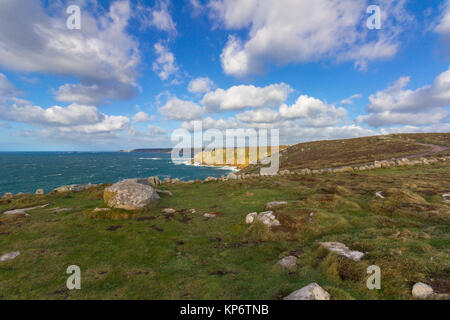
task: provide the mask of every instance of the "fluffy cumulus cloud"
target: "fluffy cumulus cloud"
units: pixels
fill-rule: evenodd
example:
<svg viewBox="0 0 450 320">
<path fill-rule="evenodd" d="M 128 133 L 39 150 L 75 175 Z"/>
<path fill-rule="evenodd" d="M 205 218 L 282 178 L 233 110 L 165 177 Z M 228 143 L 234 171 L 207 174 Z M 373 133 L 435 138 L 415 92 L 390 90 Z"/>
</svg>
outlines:
<svg viewBox="0 0 450 320">
<path fill-rule="evenodd" d="M 427 85 L 415 90 L 405 89 L 411 79 L 408 77 L 403 77 L 397 80 L 395 84 L 370 96 L 369 103 L 367 107 L 368 115 L 360 116 L 356 119 L 360 122 L 365 122 L 374 127 L 378 127 L 396 124 L 405 125 L 421 125 L 434 124 L 444 122 L 449 115 L 447 108 L 450 104 L 450 69 L 438 75 L 432 85 Z"/>
<path fill-rule="evenodd" d="M 165 105 L 158 109 L 158 112 L 165 116 L 169 120 L 180 120 L 184 121 L 193 120 L 201 118 L 204 112 L 202 107 L 191 101 L 182 100 L 175 97 L 176 98 L 171 98 L 167 101 Z"/>
<path fill-rule="evenodd" d="M 180 69 L 177 65 L 174 54 L 170 51 L 168 47 L 161 42 L 159 42 L 154 45 L 154 49 L 157 56 L 155 61 L 152 66 L 153 70 L 158 76 L 162 80 L 167 80 Z"/>
<path fill-rule="evenodd" d="M 143 28 L 154 27 L 160 30 L 172 33 L 176 33 L 176 25 L 173 20 L 168 8 L 169 8 L 170 1 L 163 1 L 161 0 L 156 3 L 155 7 L 151 8 L 140 5 L 138 5 L 137 10 L 140 21 Z"/>
<path fill-rule="evenodd" d="M 365 68 L 369 61 L 394 57 L 399 47 L 398 36 L 411 19 L 404 7 L 405 0 L 396 1 L 384 0 L 378 1 L 382 11 L 383 28 L 370 35 L 366 25 L 368 1 L 340 0 L 305 0 L 301 1 L 283 0 L 250 0 L 245 2 L 238 0 L 211 0 L 208 5 L 211 18 L 219 25 L 229 30 L 249 29 L 248 40 L 244 40 L 231 34 L 221 54 L 222 69 L 228 74 L 240 77 L 261 72 L 269 61 L 278 65 L 307 62 L 335 58 L 339 61 L 354 61 L 359 68 Z"/>
<path fill-rule="evenodd" d="M 443 8 L 443 12 L 440 18 L 439 22 L 435 28 L 435 32 L 447 37 L 450 36 L 450 0 L 447 0 Z"/>
<path fill-rule="evenodd" d="M 188 91 L 192 93 L 204 93 L 209 92 L 214 85 L 213 81 L 207 77 L 201 77 L 191 80 L 188 86 Z"/>
<path fill-rule="evenodd" d="M 246 85 L 234 86 L 226 90 L 220 89 L 207 93 L 202 99 L 202 103 L 209 112 L 232 110 L 237 110 L 247 108 L 267 108 L 278 107 L 285 101 L 292 90 L 291 87 L 283 83 L 278 84 L 274 84 L 264 87 L 256 87 L 252 85 Z"/>
<path fill-rule="evenodd" d="M 23 101 L 20 103 L 15 103 L 11 105 L 2 105 L 0 108 L 0 118 L 10 121 L 24 123 L 39 127 L 48 131 L 56 132 L 93 134 L 102 133 L 109 133 L 126 129 L 130 122 L 128 118 L 123 116 L 110 116 L 99 112 L 96 107 L 74 104 L 65 107 L 55 106 L 45 109 L 39 106 L 35 106 L 28 102 Z"/>
<path fill-rule="evenodd" d="M 75 84 L 62 86 L 56 92 L 57 100 L 81 103 L 91 102 L 100 102 L 104 99 L 128 99 L 136 91 L 136 69 L 140 62 L 140 55 L 137 41 L 125 31 L 131 16 L 131 11 L 129 1 L 117 1 L 112 3 L 108 11 L 104 12 L 97 8 L 94 2 L 95 17 L 91 10 L 83 10 L 81 30 L 69 30 L 66 25 L 65 7 L 59 2 L 52 5 L 56 14 L 51 15 L 47 14 L 40 1 L 16 0 L 3 0 L 0 10 L 0 65 L 11 70 L 21 72 L 35 72 L 47 74 L 67 75 L 77 77 L 80 82 Z"/>
<path fill-rule="evenodd" d="M 152 116 L 151 116 L 145 112 L 141 111 L 134 115 L 132 119 L 134 123 L 143 123 L 152 121 L 154 118 L 153 114 Z"/>
</svg>

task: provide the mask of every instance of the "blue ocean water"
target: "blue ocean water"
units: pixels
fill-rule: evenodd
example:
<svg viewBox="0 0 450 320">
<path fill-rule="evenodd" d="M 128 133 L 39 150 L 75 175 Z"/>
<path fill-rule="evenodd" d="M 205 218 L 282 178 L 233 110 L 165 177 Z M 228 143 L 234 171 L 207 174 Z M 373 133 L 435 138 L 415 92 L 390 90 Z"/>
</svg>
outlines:
<svg viewBox="0 0 450 320">
<path fill-rule="evenodd" d="M 176 178 L 184 180 L 204 179 L 209 176 L 219 177 L 227 174 L 231 171 L 224 168 L 215 168 L 182 164 L 175 165 L 171 160 L 171 155 L 167 153 L 129 153 L 107 152 L 0 152 L 0 195 L 6 192 L 19 193 L 34 193 L 37 189 L 41 188 L 48 192 L 59 186 L 72 184 L 103 183 L 112 183 L 129 178 L 143 178 L 153 176 Z"/>
</svg>

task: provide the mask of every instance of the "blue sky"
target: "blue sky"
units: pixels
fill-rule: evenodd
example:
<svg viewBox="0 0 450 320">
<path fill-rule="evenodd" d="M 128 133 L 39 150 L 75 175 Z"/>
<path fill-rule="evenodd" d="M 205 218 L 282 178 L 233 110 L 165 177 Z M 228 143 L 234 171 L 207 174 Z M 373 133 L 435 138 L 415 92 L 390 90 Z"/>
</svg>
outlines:
<svg viewBox="0 0 450 320">
<path fill-rule="evenodd" d="M 204 129 L 263 128 L 280 128 L 280 141 L 286 143 L 323 139 L 334 139 L 400 132 L 450 132 L 450 73 L 449 69 L 450 19 L 450 1 L 401 1 L 266 0 L 102 1 L 87 0 L 69 1 L 0 0 L 0 151 L 39 150 L 109 150 L 172 146 L 171 135 L 176 128 L 193 129 L 193 121 L 203 121 Z M 368 29 L 365 22 L 372 14 L 366 12 L 368 5 L 379 5 L 381 29 Z M 80 7 L 80 29 L 69 29 L 66 22 L 71 15 L 65 11 L 71 4 Z"/>
</svg>

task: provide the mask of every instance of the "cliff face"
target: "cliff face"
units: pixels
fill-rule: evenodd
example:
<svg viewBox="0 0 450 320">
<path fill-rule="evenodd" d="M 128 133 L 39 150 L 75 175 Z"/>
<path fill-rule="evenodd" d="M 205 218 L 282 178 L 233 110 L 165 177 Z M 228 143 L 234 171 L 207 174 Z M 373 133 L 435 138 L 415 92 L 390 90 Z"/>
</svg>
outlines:
<svg viewBox="0 0 450 320">
<path fill-rule="evenodd" d="M 261 149 L 257 147 L 246 147 L 244 148 L 224 148 L 220 150 L 208 151 L 203 151 L 198 153 L 194 155 L 192 162 L 198 164 L 216 166 L 232 166 L 237 167 L 241 169 L 247 167 L 248 165 L 257 163 L 261 159 L 271 156 L 271 148 Z M 284 145 L 278 148 L 282 150 L 286 148 Z"/>
</svg>

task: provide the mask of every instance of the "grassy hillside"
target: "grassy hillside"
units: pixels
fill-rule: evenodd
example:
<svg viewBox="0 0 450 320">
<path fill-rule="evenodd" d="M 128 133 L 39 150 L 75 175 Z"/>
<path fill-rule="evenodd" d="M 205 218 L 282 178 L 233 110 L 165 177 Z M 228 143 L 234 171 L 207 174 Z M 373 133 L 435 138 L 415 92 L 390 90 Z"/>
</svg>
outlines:
<svg viewBox="0 0 450 320">
<path fill-rule="evenodd" d="M 119 210 L 108 212 L 94 213 L 92 209 L 103 206 L 103 186 L 83 192 L 40 196 L 26 195 L 0 200 L 0 211 L 49 203 L 49 207 L 32 211 L 29 216 L 0 216 L 0 254 L 18 250 L 22 254 L 14 260 L 0 263 L 0 299 L 264 299 L 278 299 L 314 281 L 330 293 L 333 299 L 411 299 L 411 286 L 418 280 L 429 284 L 439 293 L 450 293 L 450 205 L 443 202 L 441 195 L 450 192 L 450 164 L 440 162 L 429 166 L 400 167 L 361 172 L 302 176 L 296 175 L 190 184 L 165 185 L 174 197 L 164 195 L 159 203 L 149 208 L 131 213 Z M 263 211 L 266 202 L 285 199 L 289 205 L 274 212 L 283 225 L 270 229 L 261 224 L 246 225 L 244 221 L 247 214 L 254 211 Z M 368 254 L 358 263 L 330 253 L 319 246 L 318 241 L 338 241 Z M 69 265 L 80 265 L 82 276 L 82 290 L 66 290 L 66 270 Z M 366 267 L 377 264 L 382 271 L 381 290 L 368 290 L 366 286 Z M 297 268 L 289 272 L 277 267 L 277 261 L 288 254 L 298 256 Z M 416 145 L 402 146 L 394 152 L 421 151 Z M 163 214 L 162 208 L 176 208 L 176 214 Z M 218 213 L 217 219 L 205 219 L 203 213 Z M 383 191 L 385 199 L 374 197 L 376 191 Z M 66 211 L 55 212 L 53 208 L 70 208 Z M 369 152 L 357 161 L 373 156 Z M 330 145 L 321 142 L 314 147 Z"/>
<path fill-rule="evenodd" d="M 363 163 L 374 161 L 425 153 L 431 149 L 431 147 L 423 144 L 430 144 L 446 146 L 450 147 L 450 133 L 438 133 L 434 134 L 401 134 L 382 136 L 366 137 L 353 139 L 318 141 L 296 144 L 280 152 L 280 170 L 294 170 L 306 168 L 317 169 Z M 252 165 L 241 171 L 244 173 L 255 172 L 259 170 L 259 166 Z"/>
</svg>

